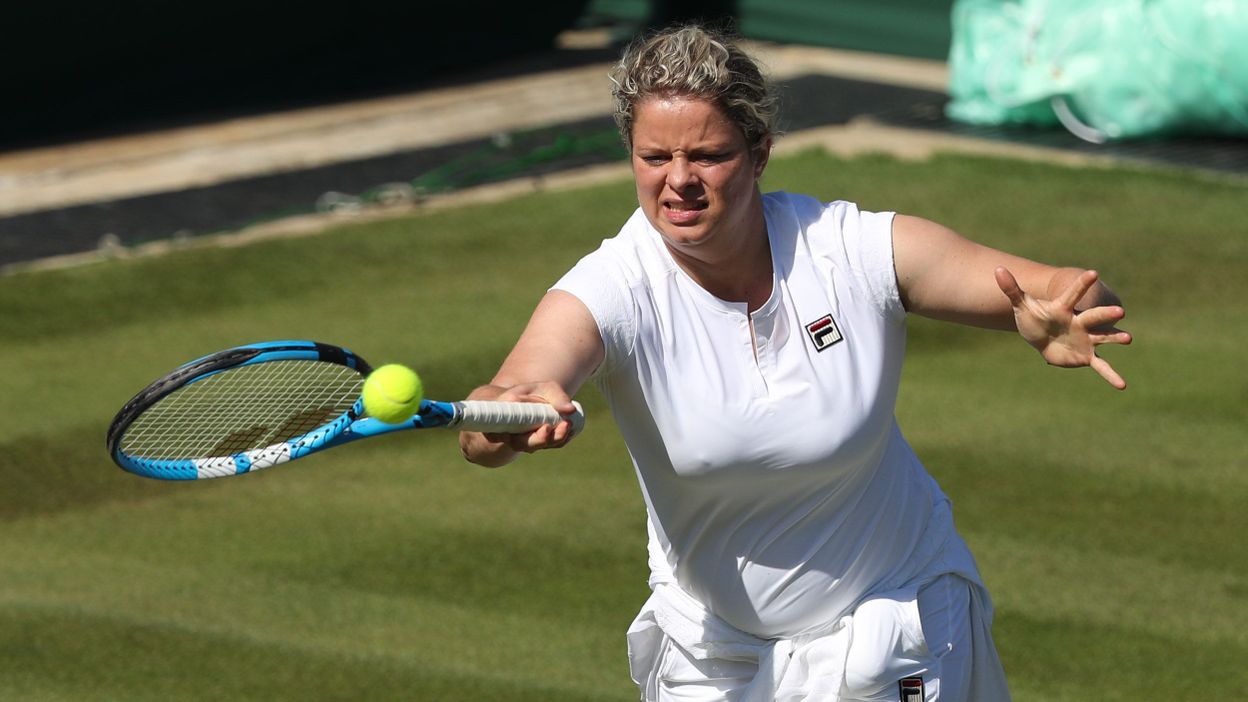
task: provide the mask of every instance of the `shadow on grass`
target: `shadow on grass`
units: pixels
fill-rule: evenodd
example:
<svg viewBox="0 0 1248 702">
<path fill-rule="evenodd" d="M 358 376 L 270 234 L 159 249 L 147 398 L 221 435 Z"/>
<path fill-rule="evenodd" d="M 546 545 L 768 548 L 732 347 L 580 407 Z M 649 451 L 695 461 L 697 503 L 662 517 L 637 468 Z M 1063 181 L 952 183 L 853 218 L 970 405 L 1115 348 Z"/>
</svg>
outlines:
<svg viewBox="0 0 1248 702">
<path fill-rule="evenodd" d="M 485 531 L 445 528 L 413 523 L 412 527 L 385 540 L 356 540 L 350 549 L 338 549 L 313 561 L 276 566 L 282 579 L 333 586 L 346 590 L 400 597 L 413 597 L 456 604 L 470 602 L 477 608 L 549 621 L 564 621 L 571 627 L 584 628 L 623 611 L 619 630 L 627 626 L 627 620 L 647 597 L 645 553 L 634 548 L 633 540 L 604 538 L 594 539 L 592 533 L 555 537 L 527 530 Z"/>
<path fill-rule="evenodd" d="M 78 425 L 69 430 L 50 436 L 29 436 L 12 439 L 0 445 L 0 483 L 5 486 L 0 492 L 0 522 L 117 502 L 135 502 L 181 494 L 188 489 L 204 489 L 202 485 L 192 486 L 186 483 L 167 483 L 145 479 L 124 472 L 109 459 L 104 440 L 104 426 Z"/>
<path fill-rule="evenodd" d="M 536 701 L 601 699 L 551 687 L 536 687 L 513 681 L 487 679 L 423 667 L 418 660 L 353 656 L 260 643 L 247 638 L 119 620 L 73 612 L 27 610 L 0 612 L 0 650 L 7 652 L 0 663 L 0 696 L 6 699 L 263 700 L 455 699 Z"/>
<path fill-rule="evenodd" d="M 1166 701 L 1240 699 L 1248 684 L 1248 671 L 1242 664 L 1248 657 L 1248 648 L 1220 643 L 1197 642 L 1177 630 L 1172 637 L 1161 637 L 1130 628 L 1096 625 L 1081 621 L 1032 618 L 1015 611 L 1001 611 L 994 620 L 994 632 L 1016 699 L 1079 700 L 1160 700 L 1158 690 L 1165 690 Z"/>
<path fill-rule="evenodd" d="M 989 528 L 995 533 L 1029 542 L 1063 546 L 1075 545 L 1090 552 L 1123 553 L 1215 572 L 1231 569 L 1241 570 L 1245 561 L 1242 534 L 1248 533 L 1248 514 L 1238 507 L 1238 496 L 1234 491 L 1218 494 L 1205 489 L 1177 490 L 1170 486 L 1123 480 L 1121 476 L 1089 472 L 1078 460 L 1065 464 L 1032 456 L 1000 446 L 956 447 L 915 446 L 927 466 L 953 500 L 960 524 Z"/>
</svg>

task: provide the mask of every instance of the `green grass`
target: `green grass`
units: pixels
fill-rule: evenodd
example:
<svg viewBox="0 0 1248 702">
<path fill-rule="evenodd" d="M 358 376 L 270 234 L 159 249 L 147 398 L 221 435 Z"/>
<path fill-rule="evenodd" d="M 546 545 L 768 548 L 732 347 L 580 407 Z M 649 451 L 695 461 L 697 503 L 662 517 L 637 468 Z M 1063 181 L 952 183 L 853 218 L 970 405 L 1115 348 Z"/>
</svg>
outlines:
<svg viewBox="0 0 1248 702">
<path fill-rule="evenodd" d="M 319 236 L 0 278 L 0 361 L 6 369 L 0 424 L 0 699 L 77 700 L 633 699 L 622 633 L 645 596 L 644 511 L 626 454 L 598 395 L 585 392 L 590 429 L 569 447 L 493 472 L 462 464 L 451 435 L 432 433 L 389 436 L 242 479 L 166 485 L 133 477 L 111 466 L 102 444 L 111 415 L 134 391 L 174 364 L 225 346 L 270 338 L 312 338 L 346 344 L 374 362 L 401 361 L 421 370 L 431 397 L 455 398 L 490 376 L 545 288 L 601 238 L 612 235 L 633 207 L 631 185 L 623 183 L 360 226 L 345 226 Z M 1096 266 L 1126 300 L 1135 345 L 1105 352 L 1132 386 L 1117 394 L 1092 373 L 1050 370 L 1015 336 L 914 321 L 899 416 L 907 435 L 948 493 L 997 601 L 996 636 L 1017 700 L 1235 699 L 1248 685 L 1248 444 L 1248 378 L 1238 360 L 1248 339 L 1248 226 L 1242 217 L 1248 186 L 1176 174 L 1062 167 L 956 156 L 915 164 L 877 156 L 844 161 L 813 152 L 773 162 L 766 185 L 928 216 L 993 245 L 1052 262 Z"/>
</svg>

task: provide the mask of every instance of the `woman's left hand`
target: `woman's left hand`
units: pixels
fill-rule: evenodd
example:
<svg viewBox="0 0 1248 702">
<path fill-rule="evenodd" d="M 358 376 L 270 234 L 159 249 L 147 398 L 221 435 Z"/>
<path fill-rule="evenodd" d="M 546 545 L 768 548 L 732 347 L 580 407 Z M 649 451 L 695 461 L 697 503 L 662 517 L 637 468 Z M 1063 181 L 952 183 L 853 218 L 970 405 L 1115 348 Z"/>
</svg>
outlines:
<svg viewBox="0 0 1248 702">
<path fill-rule="evenodd" d="M 1060 367 L 1091 367 L 1113 386 L 1121 391 L 1127 384 L 1106 360 L 1096 355 L 1096 346 L 1108 343 L 1131 344 L 1132 335 L 1113 326 L 1126 315 L 1122 306 L 1096 306 L 1079 312 L 1075 307 L 1099 279 L 1096 271 L 1084 271 L 1053 299 L 1049 300 L 1035 298 L 1022 290 L 1012 273 L 1002 266 L 995 270 L 996 283 L 1011 302 L 1017 329 L 1025 340 L 1038 350 L 1049 364 Z"/>
</svg>

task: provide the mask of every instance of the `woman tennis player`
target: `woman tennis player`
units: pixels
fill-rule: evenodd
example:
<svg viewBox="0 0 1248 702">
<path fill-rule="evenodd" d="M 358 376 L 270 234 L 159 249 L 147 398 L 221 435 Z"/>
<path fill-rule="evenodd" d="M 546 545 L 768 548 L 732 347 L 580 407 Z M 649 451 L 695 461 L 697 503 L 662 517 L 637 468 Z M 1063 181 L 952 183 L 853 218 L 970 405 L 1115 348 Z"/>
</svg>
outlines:
<svg viewBox="0 0 1248 702">
<path fill-rule="evenodd" d="M 688 25 L 634 41 L 612 74 L 618 124 L 630 155 L 640 207 L 617 234 L 580 261 L 542 299 L 520 339 L 490 384 L 477 389 L 471 398 L 551 402 L 561 412 L 571 411 L 570 397 L 589 379 L 603 391 L 629 449 L 647 505 L 651 595 L 627 633 L 631 672 L 645 700 L 1005 701 L 1010 698 L 991 636 L 992 607 L 971 553 L 954 528 L 950 503 L 910 449 L 894 418 L 908 313 L 986 328 L 1017 330 L 1053 366 L 1089 366 L 1120 390 L 1126 383 L 1096 352 L 1098 344 L 1131 342 L 1114 324 L 1125 315 L 1116 297 L 1089 271 L 1045 265 L 987 248 L 924 219 L 758 188 L 774 139 L 775 99 L 755 62 L 723 35 Z M 563 446 L 571 438 L 567 422 L 521 435 L 460 434 L 466 459 L 487 466 L 505 465 L 519 453 Z"/>
</svg>

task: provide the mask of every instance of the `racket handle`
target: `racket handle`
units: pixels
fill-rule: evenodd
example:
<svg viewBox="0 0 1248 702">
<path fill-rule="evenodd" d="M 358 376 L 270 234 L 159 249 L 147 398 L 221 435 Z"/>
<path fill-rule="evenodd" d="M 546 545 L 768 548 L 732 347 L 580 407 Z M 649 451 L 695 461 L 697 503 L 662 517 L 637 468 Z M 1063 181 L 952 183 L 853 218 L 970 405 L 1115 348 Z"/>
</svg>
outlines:
<svg viewBox="0 0 1248 702">
<path fill-rule="evenodd" d="M 531 403 L 492 401 L 476 401 L 468 400 L 454 403 L 460 418 L 447 428 L 465 431 L 508 433 L 523 433 L 544 424 L 553 425 L 564 419 L 571 421 L 573 434 L 578 433 L 584 427 L 585 417 L 582 405 L 574 401 L 576 412 L 565 416 L 561 415 L 550 405 L 542 403 Z"/>
</svg>

